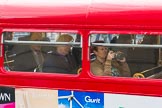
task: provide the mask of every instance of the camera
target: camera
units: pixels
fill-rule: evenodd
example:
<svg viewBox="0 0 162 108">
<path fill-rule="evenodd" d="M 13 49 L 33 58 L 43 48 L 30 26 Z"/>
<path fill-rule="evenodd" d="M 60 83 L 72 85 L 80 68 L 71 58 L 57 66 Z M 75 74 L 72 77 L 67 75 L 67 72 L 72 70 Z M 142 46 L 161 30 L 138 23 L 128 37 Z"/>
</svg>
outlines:
<svg viewBox="0 0 162 108">
<path fill-rule="evenodd" d="M 115 54 L 114 59 L 121 60 L 123 60 L 125 58 L 125 54 L 122 52 L 115 52 Z"/>
</svg>

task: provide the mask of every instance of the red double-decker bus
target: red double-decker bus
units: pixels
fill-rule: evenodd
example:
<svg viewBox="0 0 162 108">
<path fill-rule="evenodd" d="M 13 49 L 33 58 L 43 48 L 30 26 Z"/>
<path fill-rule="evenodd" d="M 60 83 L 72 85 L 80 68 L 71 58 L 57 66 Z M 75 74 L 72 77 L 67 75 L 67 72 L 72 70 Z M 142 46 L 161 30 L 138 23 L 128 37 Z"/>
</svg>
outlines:
<svg viewBox="0 0 162 108">
<path fill-rule="evenodd" d="M 68 1 L 62 0 L 57 1 L 55 0 L 34 0 L 1 0 L 0 3 L 0 73 L 0 108 L 86 108 L 154 108 L 152 107 L 161 108 L 162 106 L 162 49 L 162 1 L 158 0 L 138 0 L 134 1 L 124 0 L 114 0 L 110 1 L 106 0 L 72 0 Z"/>
</svg>

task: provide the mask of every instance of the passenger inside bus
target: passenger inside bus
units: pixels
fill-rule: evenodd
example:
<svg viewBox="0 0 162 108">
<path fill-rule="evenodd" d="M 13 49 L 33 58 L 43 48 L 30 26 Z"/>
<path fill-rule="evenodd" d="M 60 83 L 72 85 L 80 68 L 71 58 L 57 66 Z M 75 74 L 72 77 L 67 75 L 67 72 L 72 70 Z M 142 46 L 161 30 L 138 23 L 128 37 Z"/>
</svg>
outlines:
<svg viewBox="0 0 162 108">
<path fill-rule="evenodd" d="M 149 69 L 156 67 L 158 64 L 158 49 L 152 48 L 146 48 L 142 47 L 144 48 L 127 48 L 127 60 L 130 67 L 130 68 L 132 75 L 138 72 L 142 72 Z M 153 45 L 157 44 L 157 36 L 153 35 L 145 35 L 140 43 L 139 42 L 136 44 L 144 44 Z M 157 70 L 153 70 L 155 71 L 152 71 L 152 74 L 155 74 Z M 151 73 L 150 71 L 149 73 Z"/>
<path fill-rule="evenodd" d="M 124 53 L 127 61 L 127 63 L 129 67 L 131 72 L 131 76 L 133 76 L 133 78 L 136 73 L 144 73 L 144 77 L 155 78 L 160 78 L 160 73 L 162 69 L 161 64 L 157 62 L 161 61 L 161 55 L 158 54 L 162 54 L 159 52 L 160 50 L 161 49 L 146 47 L 123 47 L 122 44 L 127 44 L 129 46 L 129 43 L 131 46 L 131 44 L 136 46 L 141 45 L 155 45 L 159 44 L 158 41 L 158 35 L 153 35 L 135 34 L 119 34 L 118 38 L 117 38 L 115 43 L 114 42 L 112 42 L 108 44 L 121 44 L 120 46 L 116 47 L 110 47 L 114 50 L 119 50 Z"/>
<path fill-rule="evenodd" d="M 91 62 L 90 67 L 91 65 L 91 71 L 94 75 L 101 76 L 113 76 L 130 77 L 131 75 L 130 70 L 123 53 L 119 51 L 115 52 L 114 52 L 106 47 L 101 45 L 99 46 L 94 46 L 92 47 L 92 51 L 93 51 L 96 57 L 96 59 L 95 60 Z M 104 43 L 104 41 L 96 41 L 93 43 Z"/>
<path fill-rule="evenodd" d="M 4 40 L 12 40 L 13 36 L 13 32 L 5 32 L 3 33 L 4 37 Z M 10 44 L 6 44 L 4 45 L 5 51 L 10 51 L 13 47 L 14 46 Z"/>
<path fill-rule="evenodd" d="M 53 52 L 47 56 L 44 62 L 43 67 L 43 72 L 48 73 L 56 73 L 73 74 L 77 74 L 77 70 L 76 72 L 77 66 L 76 61 L 74 57 L 71 53 L 71 45 L 57 45 L 57 46 L 53 48 Z M 72 36 L 68 34 L 64 34 L 60 35 L 56 41 L 59 42 L 73 42 L 74 40 Z"/>
<path fill-rule="evenodd" d="M 12 54 L 14 55 L 13 58 L 14 62 L 13 63 L 13 68 L 10 70 L 15 71 L 19 71 L 34 72 L 32 71 L 36 72 L 37 71 L 42 72 L 42 67 L 46 53 L 41 50 L 41 46 L 39 45 L 15 45 L 12 50 Z M 42 41 L 43 39 L 42 33 L 36 32 L 32 32 L 30 36 L 22 37 L 17 40 L 21 41 L 19 40 L 24 41 L 28 41 L 26 40 L 35 41 Z"/>
<path fill-rule="evenodd" d="M 10 44 L 4 44 L 4 51 L 5 49 L 4 53 L 5 57 L 4 58 L 4 66 L 6 70 L 11 70 L 9 69 L 14 67 L 12 67 L 13 65 L 12 66 L 13 61 L 13 60 L 14 59 L 7 57 L 13 53 L 11 51 L 14 45 Z M 12 40 L 13 36 L 13 32 L 5 32 L 3 33 L 4 39 L 5 40 Z"/>
</svg>

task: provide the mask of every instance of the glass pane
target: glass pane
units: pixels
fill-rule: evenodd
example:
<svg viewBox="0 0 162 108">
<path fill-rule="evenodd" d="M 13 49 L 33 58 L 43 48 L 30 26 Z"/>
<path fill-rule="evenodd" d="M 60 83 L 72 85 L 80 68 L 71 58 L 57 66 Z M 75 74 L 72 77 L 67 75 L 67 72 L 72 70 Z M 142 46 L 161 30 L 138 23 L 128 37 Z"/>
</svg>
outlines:
<svg viewBox="0 0 162 108">
<path fill-rule="evenodd" d="M 6 70 L 14 72 L 14 71 L 19 72 L 34 72 L 51 73 L 55 73 L 74 74 L 78 74 L 78 69 L 81 68 L 81 56 L 82 52 L 81 43 L 81 37 L 80 35 L 76 33 L 46 32 L 5 32 L 3 33 L 4 45 L 4 50 L 5 54 L 4 61 L 4 66 Z"/>
<path fill-rule="evenodd" d="M 156 35 L 136 34 L 91 34 L 90 37 L 91 46 L 90 48 L 91 70 L 92 74 L 99 76 L 108 76 L 125 77 L 146 78 L 162 78 L 162 65 L 161 61 L 162 59 L 161 55 L 162 55 L 161 51 L 162 45 L 161 41 L 162 35 Z"/>
</svg>

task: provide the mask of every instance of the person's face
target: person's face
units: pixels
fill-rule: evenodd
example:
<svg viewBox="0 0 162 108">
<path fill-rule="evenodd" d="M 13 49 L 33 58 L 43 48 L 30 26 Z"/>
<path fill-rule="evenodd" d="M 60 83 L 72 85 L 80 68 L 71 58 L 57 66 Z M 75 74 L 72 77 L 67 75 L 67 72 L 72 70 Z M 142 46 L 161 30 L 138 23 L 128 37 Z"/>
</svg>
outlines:
<svg viewBox="0 0 162 108">
<path fill-rule="evenodd" d="M 62 55 L 67 55 L 70 51 L 71 46 L 67 45 L 61 45 L 57 46 L 57 52 Z"/>
<path fill-rule="evenodd" d="M 103 59 L 105 59 L 107 55 L 108 51 L 108 48 L 103 46 L 97 46 L 97 51 L 94 51 L 95 55 L 100 58 Z"/>
</svg>

